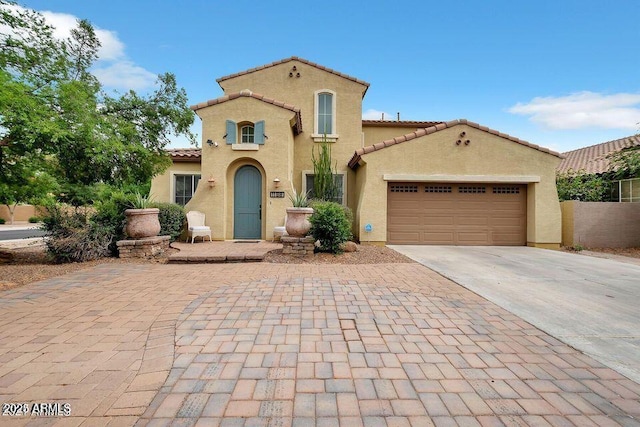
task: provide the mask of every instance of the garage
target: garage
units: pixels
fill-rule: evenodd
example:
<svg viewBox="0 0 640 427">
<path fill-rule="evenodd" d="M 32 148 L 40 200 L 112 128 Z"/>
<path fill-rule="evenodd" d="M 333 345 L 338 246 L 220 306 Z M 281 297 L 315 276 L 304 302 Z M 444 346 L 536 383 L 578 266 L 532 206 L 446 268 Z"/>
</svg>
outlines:
<svg viewBox="0 0 640 427">
<path fill-rule="evenodd" d="M 527 186 L 519 184 L 483 183 L 440 183 L 392 182 L 387 185 L 387 243 L 392 244 L 474 245 L 521 246 L 526 244 L 526 236 Z"/>
</svg>

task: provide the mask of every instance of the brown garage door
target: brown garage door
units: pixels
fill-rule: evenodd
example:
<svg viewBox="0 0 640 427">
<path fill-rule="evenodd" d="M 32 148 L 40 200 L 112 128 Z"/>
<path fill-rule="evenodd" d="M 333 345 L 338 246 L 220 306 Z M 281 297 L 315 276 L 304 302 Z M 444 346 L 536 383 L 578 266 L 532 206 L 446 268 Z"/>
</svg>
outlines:
<svg viewBox="0 0 640 427">
<path fill-rule="evenodd" d="M 393 244 L 486 245 L 526 245 L 526 185 L 496 184 L 400 183 L 389 183 L 387 205 L 388 214 L 387 231 L 387 242 Z"/>
</svg>

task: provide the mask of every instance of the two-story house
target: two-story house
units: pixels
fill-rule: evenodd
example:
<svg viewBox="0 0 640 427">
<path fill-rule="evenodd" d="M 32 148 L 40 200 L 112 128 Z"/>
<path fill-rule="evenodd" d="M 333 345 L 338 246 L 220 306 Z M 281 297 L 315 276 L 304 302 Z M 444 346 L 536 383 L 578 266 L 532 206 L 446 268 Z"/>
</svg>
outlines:
<svg viewBox="0 0 640 427">
<path fill-rule="evenodd" d="M 204 212 L 215 239 L 272 239 L 274 227 L 283 225 L 285 210 L 290 204 L 287 194 L 295 190 L 305 192 L 313 187 L 312 154 L 323 141 L 329 143 L 342 191 L 339 200 L 354 212 L 354 235 L 363 243 L 490 245 L 525 245 L 556 247 L 560 244 L 560 211 L 555 184 L 555 169 L 562 156 L 551 151 L 465 120 L 434 122 L 362 120 L 362 100 L 369 87 L 369 83 L 297 57 L 286 59 L 217 79 L 225 96 L 192 106 L 202 121 L 202 148 L 169 150 L 174 163 L 170 169 L 153 180 L 151 193 L 160 200 L 186 204 L 186 209 Z"/>
</svg>

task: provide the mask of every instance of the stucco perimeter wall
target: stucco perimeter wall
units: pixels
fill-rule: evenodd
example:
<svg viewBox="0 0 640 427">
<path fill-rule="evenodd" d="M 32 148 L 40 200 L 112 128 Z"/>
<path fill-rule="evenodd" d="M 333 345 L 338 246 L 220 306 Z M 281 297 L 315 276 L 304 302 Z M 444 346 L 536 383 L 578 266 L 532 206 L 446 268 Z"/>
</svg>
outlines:
<svg viewBox="0 0 640 427">
<path fill-rule="evenodd" d="M 14 218 L 14 222 L 23 222 L 28 221 L 32 217 L 36 217 L 42 215 L 38 207 L 31 205 L 19 205 L 15 207 Z M 11 218 L 10 211 L 6 205 L 0 205 L 0 218 L 3 218 L 9 225 Z"/>
<path fill-rule="evenodd" d="M 412 176 L 407 181 L 433 181 L 434 176 L 441 175 L 461 181 L 469 177 L 480 180 L 486 175 L 486 182 L 519 182 L 513 177 L 522 177 L 522 183 L 528 183 L 527 224 L 527 244 L 532 246 L 557 247 L 561 240 L 561 216 L 555 183 L 555 169 L 561 160 L 557 157 L 472 127 L 462 124 L 363 155 L 361 161 L 367 165 L 358 169 L 356 174 L 365 173 L 366 179 L 356 179 L 362 187 L 362 195 L 356 214 L 359 240 L 364 243 L 378 243 L 386 241 L 387 211 L 387 182 L 383 178 L 385 174 Z M 469 145 L 455 145 L 462 131 L 466 132 L 465 138 L 471 141 Z M 365 233 L 363 228 L 369 222 L 373 227 L 373 232 Z M 531 177 L 540 178 L 538 182 L 533 182 Z"/>
<path fill-rule="evenodd" d="M 567 246 L 581 245 L 585 247 L 604 248 L 615 248 L 640 247 L 640 203 L 590 202 L 567 201 L 561 203 L 562 215 L 562 245 Z"/>
<path fill-rule="evenodd" d="M 181 162 L 174 163 L 163 173 L 154 177 L 151 182 L 150 195 L 155 201 L 165 203 L 174 203 L 174 176 L 182 174 L 201 174 L 201 163 Z M 207 177 L 203 176 L 202 177 L 205 182 Z"/>
<path fill-rule="evenodd" d="M 218 143 L 218 147 L 204 146 L 202 152 L 202 179 L 193 197 L 186 207 L 187 210 L 197 210 L 206 213 L 206 225 L 211 227 L 213 240 L 234 239 L 234 181 L 236 170 L 245 165 L 253 165 L 259 170 L 262 178 L 262 239 L 273 239 L 273 227 L 283 225 L 286 207 L 291 205 L 288 198 L 270 198 L 269 193 L 276 190 L 290 192 L 294 176 L 292 172 L 293 154 L 293 132 L 290 125 L 294 112 L 249 97 L 242 97 L 196 111 L 202 120 L 202 141 L 209 139 Z M 237 123 L 248 121 L 254 123 L 264 119 L 267 140 L 254 151 L 234 150 L 232 145 L 228 145 L 223 137 L 226 133 L 225 120 L 231 120 Z M 207 181 L 212 176 L 216 182 L 215 187 L 210 187 Z M 279 188 L 275 189 L 274 178 L 280 179 Z"/>
</svg>

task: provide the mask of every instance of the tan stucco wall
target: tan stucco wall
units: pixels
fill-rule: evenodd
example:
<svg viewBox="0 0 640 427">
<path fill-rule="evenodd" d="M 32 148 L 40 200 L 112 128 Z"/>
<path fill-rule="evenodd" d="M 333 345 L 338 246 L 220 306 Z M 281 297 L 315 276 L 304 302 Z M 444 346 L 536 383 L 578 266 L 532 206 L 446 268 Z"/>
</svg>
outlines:
<svg viewBox="0 0 640 427">
<path fill-rule="evenodd" d="M 363 125 L 364 143 L 365 146 L 372 145 L 376 143 L 395 138 L 396 137 L 415 132 L 419 128 L 412 128 L 404 126 L 371 126 Z"/>
<path fill-rule="evenodd" d="M 201 163 L 181 162 L 177 162 L 172 164 L 170 168 L 163 173 L 154 177 L 151 182 L 150 195 L 156 201 L 164 203 L 173 203 L 174 191 L 173 187 L 174 185 L 174 175 L 185 174 L 201 174 L 203 179 L 206 181 L 206 177 L 201 172 Z"/>
<path fill-rule="evenodd" d="M 362 186 L 363 196 L 360 201 L 356 214 L 359 224 L 358 236 L 362 242 L 386 242 L 387 202 L 387 183 L 382 176 L 386 174 L 437 175 L 480 176 L 484 175 L 540 177 L 540 182 L 528 184 L 527 228 L 527 243 L 534 245 L 559 245 L 561 238 L 561 217 L 555 182 L 555 169 L 559 162 L 559 158 L 463 124 L 392 146 L 362 156 L 362 162 L 366 163 L 366 168 L 360 167 L 356 173 L 364 173 L 367 178 L 357 180 Z M 472 142 L 467 146 L 454 144 L 462 131 L 466 132 L 465 138 Z M 367 221 L 373 225 L 372 233 L 365 233 L 362 228 Z"/>
<path fill-rule="evenodd" d="M 294 142 L 290 121 L 294 116 L 294 112 L 248 97 L 241 97 L 230 101 L 196 111 L 202 120 L 203 126 L 202 134 L 203 141 L 210 139 L 218 143 L 218 147 L 209 147 L 205 143 L 202 152 L 202 180 L 192 200 L 187 204 L 186 209 L 202 211 L 206 214 L 206 224 L 211 227 L 213 238 L 218 240 L 233 239 L 234 235 L 233 221 L 234 211 L 234 182 L 235 174 L 240 167 L 249 164 L 254 166 L 260 171 L 262 178 L 262 239 L 273 239 L 273 227 L 283 225 L 286 207 L 291 205 L 288 199 L 269 198 L 269 192 L 276 190 L 273 180 L 277 177 L 280 181 L 279 191 L 291 191 L 292 181 L 296 178 L 293 172 Z M 222 138 L 226 133 L 225 120 L 232 120 L 237 123 L 245 121 L 255 122 L 265 120 L 265 133 L 268 137 L 264 145 L 260 145 L 257 151 L 236 151 Z M 216 184 L 212 189 L 206 182 L 211 176 L 215 179 Z"/>
<path fill-rule="evenodd" d="M 43 213 L 41 208 L 31 205 L 19 205 L 15 207 L 14 216 L 14 222 L 24 222 L 29 220 L 29 218 L 41 216 Z M 0 205 L 0 218 L 5 219 L 7 225 L 11 222 L 11 217 L 9 209 L 6 205 Z"/>
<path fill-rule="evenodd" d="M 292 61 L 224 81 L 220 83 L 226 94 L 238 92 L 247 89 L 295 106 L 301 110 L 303 133 L 295 137 L 295 144 L 293 182 L 296 189 L 300 190 L 302 183 L 302 171 L 312 169 L 311 152 L 318 144 L 313 141 L 315 114 L 315 92 L 319 90 L 330 90 L 336 93 L 336 130 L 339 137 L 336 143 L 332 143 L 332 157 L 337 163 L 337 170 L 347 172 L 347 163 L 356 149 L 362 147 L 362 97 L 366 87 L 361 84 L 297 61 Z M 289 73 L 294 65 L 301 77 L 289 77 Z M 354 176 L 349 176 L 347 187 L 353 184 Z"/>
<path fill-rule="evenodd" d="M 567 246 L 581 245 L 585 247 L 617 248 L 636 247 L 640 246 L 640 204 L 634 203 L 565 201 L 561 203 L 562 211 L 562 245 Z"/>
<path fill-rule="evenodd" d="M 329 90 L 336 94 L 336 131 L 338 138 L 336 142 L 331 143 L 332 157 L 335 162 L 337 171 L 345 173 L 348 206 L 355 210 L 355 184 L 356 174 L 346 165 L 354 151 L 362 145 L 361 103 L 365 86 L 361 84 L 297 61 L 285 63 L 223 81 L 221 86 L 227 95 L 247 89 L 299 108 L 301 112 L 303 131 L 300 135 L 294 135 L 289 123 L 294 117 L 294 112 L 248 97 L 242 97 L 198 110 L 198 114 L 202 120 L 202 141 L 210 139 L 219 143 L 217 148 L 203 146 L 202 159 L 202 174 L 204 182 L 212 173 L 218 183 L 213 189 L 201 184 L 187 208 L 201 210 L 207 214 L 207 222 L 212 228 L 214 239 L 233 239 L 233 179 L 238 168 L 246 164 L 252 164 L 260 170 L 263 178 L 263 238 L 272 239 L 274 226 L 282 226 L 286 207 L 291 205 L 289 199 L 272 199 L 267 196 L 274 190 L 273 178 L 278 178 L 281 182 L 279 190 L 290 192 L 294 189 L 301 192 L 303 171 L 313 171 L 311 152 L 319 147 L 319 143 L 314 141 L 315 93 L 319 90 Z M 222 137 L 226 132 L 225 125 L 226 120 L 255 122 L 265 120 L 265 132 L 268 138 L 258 151 L 233 151 Z M 289 77 L 289 72 L 294 65 L 301 77 Z M 209 218 L 219 218 L 215 223 L 209 223 Z"/>
</svg>

